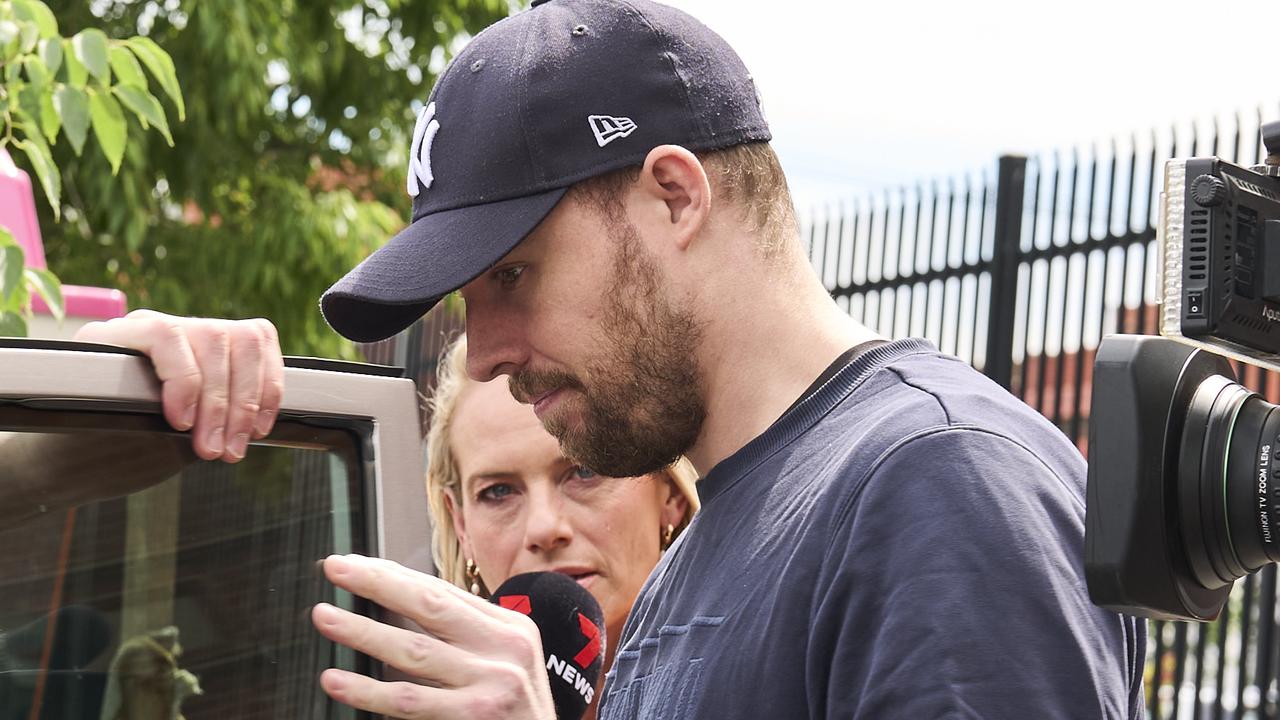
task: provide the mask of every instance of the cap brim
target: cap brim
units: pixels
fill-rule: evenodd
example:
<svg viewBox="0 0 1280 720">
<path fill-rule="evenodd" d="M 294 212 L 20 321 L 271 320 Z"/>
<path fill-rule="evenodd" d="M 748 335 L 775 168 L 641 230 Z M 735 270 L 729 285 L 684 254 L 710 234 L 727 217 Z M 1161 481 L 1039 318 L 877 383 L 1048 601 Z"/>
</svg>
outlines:
<svg viewBox="0 0 1280 720">
<path fill-rule="evenodd" d="M 506 255 L 549 214 L 568 189 L 559 188 L 539 194 L 443 211 L 423 216 L 400 232 L 325 292 L 321 299 L 321 312 L 330 326 L 340 334 L 354 342 L 375 342 L 395 335 L 431 309 L 441 298 L 471 281 Z"/>
</svg>

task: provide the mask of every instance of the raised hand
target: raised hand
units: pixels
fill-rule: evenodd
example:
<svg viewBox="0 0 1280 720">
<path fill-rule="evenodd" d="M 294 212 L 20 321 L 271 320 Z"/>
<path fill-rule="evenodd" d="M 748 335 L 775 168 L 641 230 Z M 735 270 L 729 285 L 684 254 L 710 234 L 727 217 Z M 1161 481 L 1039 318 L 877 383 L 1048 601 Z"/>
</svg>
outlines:
<svg viewBox="0 0 1280 720">
<path fill-rule="evenodd" d="M 136 310 L 121 318 L 86 324 L 76 335 L 74 340 L 118 345 L 141 351 L 150 357 L 162 385 L 162 400 L 165 419 L 177 430 L 192 430 L 194 451 L 202 459 L 236 462 L 243 458 L 249 441 L 267 436 L 274 424 L 283 397 L 283 359 L 275 327 L 266 319 L 232 320 L 178 317 L 148 310 Z"/>
<path fill-rule="evenodd" d="M 417 623 L 427 634 L 395 627 L 322 603 L 313 608 L 313 624 L 328 638 L 376 658 L 429 685 L 380 681 L 358 674 L 330 668 L 321 675 L 321 686 L 333 699 L 360 709 L 406 720 L 451 719 L 553 720 L 555 716 L 538 627 L 525 615 L 495 606 L 438 578 L 410 570 L 390 561 L 353 555 L 327 557 L 323 564 L 326 577 L 334 584 Z"/>
</svg>

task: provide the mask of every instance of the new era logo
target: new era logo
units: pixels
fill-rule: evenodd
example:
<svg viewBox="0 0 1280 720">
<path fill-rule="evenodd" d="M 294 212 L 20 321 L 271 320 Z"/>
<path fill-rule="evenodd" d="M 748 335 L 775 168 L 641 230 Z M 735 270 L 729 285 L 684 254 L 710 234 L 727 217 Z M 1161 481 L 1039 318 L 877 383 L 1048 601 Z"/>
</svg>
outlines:
<svg viewBox="0 0 1280 720">
<path fill-rule="evenodd" d="M 628 136 L 638 127 L 630 118 L 601 115 L 590 115 L 588 119 L 599 146 L 603 147 L 614 140 Z"/>
</svg>

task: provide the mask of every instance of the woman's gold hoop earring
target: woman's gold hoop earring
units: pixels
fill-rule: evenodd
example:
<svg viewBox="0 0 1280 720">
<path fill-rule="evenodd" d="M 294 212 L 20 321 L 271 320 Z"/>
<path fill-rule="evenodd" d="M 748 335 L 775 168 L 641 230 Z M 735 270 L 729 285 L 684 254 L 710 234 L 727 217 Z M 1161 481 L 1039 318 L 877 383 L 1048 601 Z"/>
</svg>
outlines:
<svg viewBox="0 0 1280 720">
<path fill-rule="evenodd" d="M 469 583 L 469 591 L 474 595 L 480 596 L 480 579 L 477 567 L 473 560 L 468 558 L 466 561 L 465 571 L 466 577 Z"/>
<path fill-rule="evenodd" d="M 664 550 L 670 547 L 674 538 L 674 531 L 675 529 L 673 524 L 668 524 L 662 536 L 662 549 Z"/>
</svg>

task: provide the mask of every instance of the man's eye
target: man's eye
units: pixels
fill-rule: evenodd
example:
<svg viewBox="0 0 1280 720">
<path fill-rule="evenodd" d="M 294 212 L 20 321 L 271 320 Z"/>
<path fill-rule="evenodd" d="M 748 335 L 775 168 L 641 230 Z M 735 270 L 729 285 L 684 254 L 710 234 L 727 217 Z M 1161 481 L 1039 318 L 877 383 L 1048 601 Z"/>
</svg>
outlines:
<svg viewBox="0 0 1280 720">
<path fill-rule="evenodd" d="M 589 480 L 598 477 L 597 473 L 585 467 L 579 466 L 574 468 L 573 473 L 575 478 L 583 480 Z"/>
<path fill-rule="evenodd" d="M 511 266 L 513 267 L 504 268 L 496 272 L 495 276 L 499 283 L 503 287 L 511 287 L 518 281 L 526 266 Z"/>
</svg>

